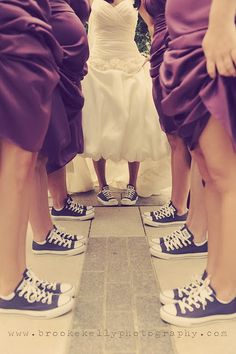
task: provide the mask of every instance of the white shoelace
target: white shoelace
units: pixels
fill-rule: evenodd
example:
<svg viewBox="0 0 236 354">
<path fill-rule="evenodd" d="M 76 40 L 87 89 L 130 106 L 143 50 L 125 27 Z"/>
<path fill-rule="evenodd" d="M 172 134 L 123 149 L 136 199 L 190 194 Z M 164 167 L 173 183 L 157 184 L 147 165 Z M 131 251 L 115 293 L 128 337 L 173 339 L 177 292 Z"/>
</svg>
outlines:
<svg viewBox="0 0 236 354">
<path fill-rule="evenodd" d="M 51 304 L 52 302 L 52 296 L 53 294 L 49 292 L 45 292 L 45 291 L 40 289 L 33 284 L 32 284 L 28 281 L 24 280 L 21 285 L 19 289 L 17 290 L 19 297 L 24 297 L 27 301 L 29 303 L 42 302 L 40 303 L 47 304 Z"/>
<path fill-rule="evenodd" d="M 172 233 L 166 236 L 164 236 L 162 237 L 164 242 L 167 242 L 173 239 L 178 238 L 179 238 L 179 237 L 182 233 L 182 228 L 177 230 L 176 230 Z"/>
<path fill-rule="evenodd" d="M 114 198 L 109 188 L 103 188 L 102 190 L 102 194 L 108 199 L 114 199 Z"/>
<path fill-rule="evenodd" d="M 201 287 L 198 288 L 198 291 L 193 292 L 189 297 L 183 299 L 183 300 L 179 302 L 179 306 L 182 314 L 186 314 L 186 310 L 192 312 L 196 309 L 200 309 L 201 308 L 201 306 L 204 311 L 206 307 L 208 302 L 212 302 L 214 301 L 214 297 L 212 295 L 213 293 L 209 286 L 209 279 L 206 279 L 203 283 Z"/>
<path fill-rule="evenodd" d="M 184 296 L 189 296 L 192 292 L 196 291 L 199 287 L 203 285 L 203 282 L 202 275 L 194 275 L 192 278 L 191 282 L 187 285 L 181 288 L 178 288 L 178 294 L 181 299 Z"/>
<path fill-rule="evenodd" d="M 125 192 L 124 197 L 125 198 L 132 199 L 135 194 L 135 192 L 136 192 L 134 188 L 130 188 L 128 187 Z"/>
<path fill-rule="evenodd" d="M 75 202 L 70 198 L 68 198 L 66 206 L 66 208 L 70 210 L 79 214 L 82 214 L 84 211 L 83 205 L 81 205 Z"/>
<path fill-rule="evenodd" d="M 56 290 L 56 288 L 57 284 L 53 282 L 49 282 L 44 280 L 41 280 L 30 270 L 27 271 L 28 280 L 37 287 L 39 287 L 39 286 L 45 290 L 45 291 L 50 290 Z"/>
<path fill-rule="evenodd" d="M 75 235 L 69 234 L 60 230 L 56 228 L 55 231 L 60 237 L 65 238 L 68 240 L 75 241 L 77 240 L 77 236 Z"/>
<path fill-rule="evenodd" d="M 48 238 L 48 242 L 57 245 L 67 248 L 72 248 L 72 242 L 74 241 L 66 239 L 60 236 L 56 231 L 57 230 L 52 230 Z"/>
<path fill-rule="evenodd" d="M 168 204 L 165 205 L 158 210 L 154 211 L 153 212 L 154 215 L 156 219 L 164 219 L 162 218 L 173 216 L 174 218 L 175 213 L 175 209 L 172 205 L 168 203 Z"/>
<path fill-rule="evenodd" d="M 171 251 L 176 250 L 182 248 L 191 244 L 191 241 L 188 239 L 192 236 L 187 233 L 180 232 L 175 238 L 168 239 L 163 241 L 166 247 L 167 251 Z"/>
</svg>

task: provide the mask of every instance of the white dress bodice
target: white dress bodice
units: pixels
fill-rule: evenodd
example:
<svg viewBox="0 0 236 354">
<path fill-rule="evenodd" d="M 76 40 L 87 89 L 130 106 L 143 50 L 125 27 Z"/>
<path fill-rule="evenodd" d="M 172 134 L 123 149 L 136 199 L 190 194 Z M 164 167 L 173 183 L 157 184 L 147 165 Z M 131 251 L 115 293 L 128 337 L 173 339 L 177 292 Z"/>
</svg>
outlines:
<svg viewBox="0 0 236 354">
<path fill-rule="evenodd" d="M 145 60 L 145 58 L 139 52 L 136 44 L 134 40 L 138 17 L 138 12 L 133 6 L 133 0 L 122 0 L 119 4 L 114 6 L 103 0 L 94 0 L 92 6 L 92 10 L 89 22 L 89 31 L 90 57 L 89 64 L 101 70 L 112 69 L 116 69 L 132 73 L 139 70 L 142 66 Z"/>
</svg>

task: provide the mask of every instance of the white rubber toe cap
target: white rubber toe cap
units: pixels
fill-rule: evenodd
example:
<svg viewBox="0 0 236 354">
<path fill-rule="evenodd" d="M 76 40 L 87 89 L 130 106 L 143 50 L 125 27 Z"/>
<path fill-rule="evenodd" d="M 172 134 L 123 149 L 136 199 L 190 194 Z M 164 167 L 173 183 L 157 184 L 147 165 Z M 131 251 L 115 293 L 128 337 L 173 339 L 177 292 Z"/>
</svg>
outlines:
<svg viewBox="0 0 236 354">
<path fill-rule="evenodd" d="M 71 307 L 73 304 L 73 302 L 70 296 L 64 295 L 60 295 L 58 301 L 58 307 L 60 307 L 70 303 L 71 301 Z"/>
</svg>

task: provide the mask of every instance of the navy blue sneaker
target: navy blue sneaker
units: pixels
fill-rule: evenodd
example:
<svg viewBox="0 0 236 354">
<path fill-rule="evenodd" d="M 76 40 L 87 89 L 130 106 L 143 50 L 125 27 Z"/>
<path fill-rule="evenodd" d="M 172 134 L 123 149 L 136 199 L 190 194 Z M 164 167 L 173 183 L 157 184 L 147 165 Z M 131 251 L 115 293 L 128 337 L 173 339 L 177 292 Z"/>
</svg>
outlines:
<svg viewBox="0 0 236 354">
<path fill-rule="evenodd" d="M 112 194 L 110 190 L 108 185 L 105 185 L 97 195 L 97 198 L 100 203 L 106 206 L 116 206 L 118 205 L 118 201 Z"/>
<path fill-rule="evenodd" d="M 150 248 L 150 252 L 152 256 L 166 260 L 176 258 L 176 259 L 187 258 L 201 258 L 207 256 L 208 248 L 208 244 L 207 240 L 200 244 L 194 243 L 194 237 L 188 229 L 186 225 L 181 229 L 181 233 L 179 233 L 173 238 L 168 238 L 159 244 L 152 245 Z"/>
<path fill-rule="evenodd" d="M 41 243 L 42 242 L 39 243 L 35 241 L 33 241 L 32 245 L 33 253 L 38 254 L 44 254 L 65 255 L 75 255 L 79 254 L 84 253 L 86 249 L 86 245 L 82 242 L 69 240 L 62 237 L 57 233 L 55 229 L 52 229 L 48 234 L 46 238 L 45 242 Z"/>
<path fill-rule="evenodd" d="M 95 215 L 94 207 L 90 206 L 85 206 L 78 203 L 73 200 L 71 196 L 68 196 L 62 209 L 58 210 L 52 207 L 51 211 L 51 215 L 53 219 L 58 220 L 76 220 L 83 221 L 93 219 Z"/>
<path fill-rule="evenodd" d="M 174 225 L 183 224 L 186 222 L 188 213 L 182 214 L 184 215 L 179 215 L 177 214 L 177 210 L 171 201 L 166 204 L 158 209 L 159 210 L 149 212 L 145 212 L 143 215 L 143 220 L 145 224 L 150 226 L 157 227 Z"/>
<path fill-rule="evenodd" d="M 81 235 L 78 235 L 67 233 L 56 227 L 56 225 L 53 226 L 55 231 L 58 235 L 66 240 L 76 241 L 80 241 L 84 243 L 86 243 L 86 239 L 85 236 Z"/>
<path fill-rule="evenodd" d="M 127 185 L 127 188 L 121 200 L 121 204 L 125 206 L 130 206 L 135 205 L 138 200 L 138 195 L 136 191 L 134 186 L 132 185 Z"/>
<path fill-rule="evenodd" d="M 203 274 L 199 275 L 193 277 L 190 283 L 183 287 L 171 289 L 172 290 L 165 290 L 160 293 L 160 302 L 163 304 L 167 304 L 176 303 L 186 298 L 194 291 L 198 290 L 198 288 L 202 286 L 207 277 L 207 274 L 206 269 Z"/>
<path fill-rule="evenodd" d="M 72 310 L 73 304 L 73 300 L 71 297 L 64 295 L 55 295 L 50 292 L 46 292 L 40 289 L 23 278 L 16 288 L 12 294 L 0 298 L 0 314 L 9 314 L 29 316 L 33 317 L 42 318 L 54 318 L 62 315 Z"/>
<path fill-rule="evenodd" d="M 32 270 L 28 269 L 26 269 L 23 275 L 24 279 L 28 281 L 32 284 L 37 287 L 41 290 L 47 292 L 51 292 L 52 294 L 59 295 L 64 295 L 71 296 L 71 297 L 75 295 L 75 288 L 73 285 L 66 283 L 61 283 L 51 282 L 39 279 L 33 272 Z"/>
<path fill-rule="evenodd" d="M 188 327 L 196 325 L 206 324 L 210 322 L 214 322 L 224 320 L 232 319 L 236 318 L 236 298 L 229 302 L 228 303 L 222 302 L 218 299 L 217 299 L 215 291 L 212 288 L 209 283 L 209 279 L 208 278 L 205 285 L 200 287 L 199 290 L 189 295 L 190 296 L 175 304 L 170 304 L 162 306 L 160 313 L 161 319 L 170 324 L 183 327 Z"/>
</svg>

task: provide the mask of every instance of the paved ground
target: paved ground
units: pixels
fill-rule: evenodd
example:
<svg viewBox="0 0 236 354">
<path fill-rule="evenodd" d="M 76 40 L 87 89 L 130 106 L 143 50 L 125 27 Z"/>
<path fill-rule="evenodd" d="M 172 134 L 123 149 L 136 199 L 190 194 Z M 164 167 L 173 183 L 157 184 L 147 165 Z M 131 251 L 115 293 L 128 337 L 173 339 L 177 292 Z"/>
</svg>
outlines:
<svg viewBox="0 0 236 354">
<path fill-rule="evenodd" d="M 89 238 L 87 252 L 83 255 L 71 257 L 53 256 L 33 256 L 31 250 L 31 231 L 28 232 L 28 261 L 35 272 L 43 278 L 77 283 L 78 288 L 75 309 L 69 314 L 54 320 L 30 320 L 25 318 L 8 316 L 0 316 L 0 354 L 6 354 L 156 354 L 219 354 L 223 352 L 227 354 L 236 354 L 236 348 L 235 338 L 236 332 L 236 321 L 189 329 L 171 327 L 163 323 L 159 317 L 159 303 L 158 296 L 160 289 L 175 287 L 188 281 L 192 274 L 202 271 L 205 265 L 205 260 L 163 261 L 150 257 L 148 250 L 148 239 L 154 236 L 159 236 L 170 232 L 171 228 L 157 229 L 143 226 L 141 215 L 144 211 L 152 209 L 166 199 L 157 197 L 140 200 L 138 207 L 117 207 L 113 208 L 101 207 L 96 207 L 96 218 L 91 222 L 61 222 L 60 226 L 66 227 L 70 231 L 84 234 Z M 97 205 L 94 193 L 80 194 L 80 202 Z"/>
</svg>

